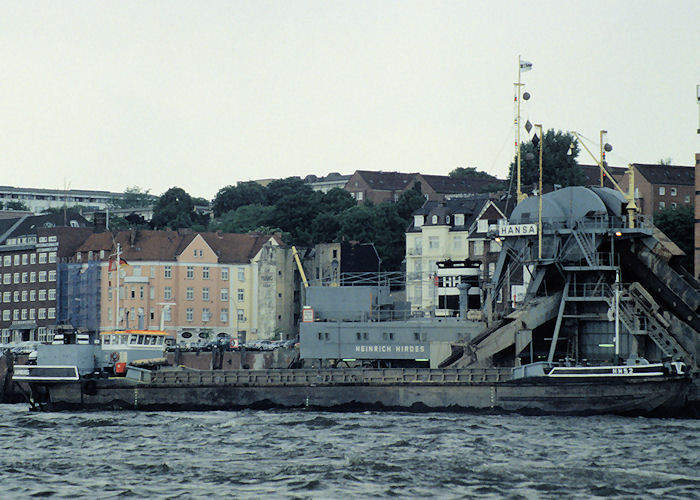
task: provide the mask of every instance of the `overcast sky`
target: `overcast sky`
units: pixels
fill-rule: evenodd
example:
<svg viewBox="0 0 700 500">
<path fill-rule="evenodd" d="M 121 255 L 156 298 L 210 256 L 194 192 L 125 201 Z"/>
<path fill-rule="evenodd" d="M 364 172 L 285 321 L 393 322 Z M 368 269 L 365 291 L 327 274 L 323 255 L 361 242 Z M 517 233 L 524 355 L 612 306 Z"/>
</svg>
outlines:
<svg viewBox="0 0 700 500">
<path fill-rule="evenodd" d="M 504 178 L 514 151 L 514 88 L 519 54 L 534 65 L 522 78 L 532 97 L 523 109 L 523 118 L 550 128 L 582 132 L 595 152 L 600 129 L 606 129 L 614 150 L 608 158 L 611 164 L 652 163 L 669 158 L 677 165 L 692 165 L 700 146 L 696 85 L 700 84 L 700 1 L 460 1 L 111 1 L 4 1 L 0 2 L 0 184 L 23 187 L 122 190 L 137 185 L 158 195 L 176 184 L 195 196 L 213 197 L 220 188 L 241 180 L 336 173 L 350 174 L 359 169 L 446 174 L 457 166 L 472 166 Z M 592 163 L 583 151 L 578 161 Z"/>
</svg>

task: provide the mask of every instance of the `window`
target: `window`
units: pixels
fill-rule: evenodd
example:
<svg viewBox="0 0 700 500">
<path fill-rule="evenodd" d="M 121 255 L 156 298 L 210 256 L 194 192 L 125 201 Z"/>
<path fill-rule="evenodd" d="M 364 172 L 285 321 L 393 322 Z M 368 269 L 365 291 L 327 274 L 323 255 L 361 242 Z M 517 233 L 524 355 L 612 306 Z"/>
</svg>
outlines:
<svg viewBox="0 0 700 500">
<path fill-rule="evenodd" d="M 107 293 L 108 295 L 108 300 L 111 301 L 113 297 L 113 291 L 112 287 L 108 287 Z"/>
<path fill-rule="evenodd" d="M 29 310 L 29 319 L 31 320 L 35 320 L 36 318 L 36 310 L 32 308 L 32 309 Z"/>
<path fill-rule="evenodd" d="M 28 263 L 28 255 L 26 254 L 22 254 L 21 258 L 22 262 L 22 265 L 27 265 Z"/>
<path fill-rule="evenodd" d="M 141 276 L 141 266 L 139 265 L 134 265 L 133 268 L 133 276 Z"/>
<path fill-rule="evenodd" d="M 29 300 L 33 302 L 34 301 L 36 300 L 36 290 L 30 290 L 29 293 Z"/>
<path fill-rule="evenodd" d="M 661 201 L 660 203 L 659 201 L 659 209 L 664 209 L 665 207 L 665 202 Z"/>
<path fill-rule="evenodd" d="M 676 207 L 677 209 L 677 204 L 676 202 L 672 202 L 671 204 L 671 208 L 675 209 Z"/>
<path fill-rule="evenodd" d="M 209 287 L 204 287 L 202 290 L 202 300 L 205 301 L 209 301 L 210 297 Z"/>
<path fill-rule="evenodd" d="M 56 260 L 57 256 L 55 251 L 53 252 L 49 252 L 48 257 L 49 263 L 56 263 Z"/>
<path fill-rule="evenodd" d="M 36 264 L 36 254 L 34 253 L 32 254 L 30 254 L 30 264 Z"/>
<path fill-rule="evenodd" d="M 140 299 L 144 299 L 144 288 L 145 287 L 141 286 L 139 292 L 139 297 Z"/>
<path fill-rule="evenodd" d="M 665 187 L 661 186 L 663 187 L 659 187 L 659 195 L 665 195 Z"/>
<path fill-rule="evenodd" d="M 435 236 L 430 236 L 428 240 L 430 250 L 431 249 L 438 249 L 439 247 L 439 237 Z"/>
<path fill-rule="evenodd" d="M 17 254 L 13 256 L 14 266 L 16 266 L 20 265 L 20 256 L 21 255 Z"/>
<path fill-rule="evenodd" d="M 194 300 L 194 291 L 193 287 L 187 287 L 186 290 L 186 300 Z"/>
<path fill-rule="evenodd" d="M 171 279 L 172 275 L 172 267 L 169 265 L 165 266 L 164 267 L 164 277 L 167 279 Z"/>
<path fill-rule="evenodd" d="M 673 187 L 671 189 L 671 196 L 676 196 L 677 194 L 677 188 Z"/>
<path fill-rule="evenodd" d="M 23 283 L 27 283 L 28 281 L 28 274 L 27 272 L 23 272 L 21 276 L 21 282 Z"/>
<path fill-rule="evenodd" d="M 151 300 L 155 300 L 155 288 L 151 286 L 150 288 L 149 286 L 149 299 Z"/>
<path fill-rule="evenodd" d="M 54 270 L 52 270 L 48 272 L 48 278 L 50 282 L 55 282 L 56 280 L 56 271 Z"/>
<path fill-rule="evenodd" d="M 11 256 L 7 255 L 3 257 L 4 264 L 2 265 L 6 266 L 10 266 L 11 264 Z"/>
<path fill-rule="evenodd" d="M 46 282 L 46 275 L 47 275 L 46 271 L 40 271 L 39 274 L 39 282 Z"/>
<path fill-rule="evenodd" d="M 221 280 L 225 281 L 228 280 L 228 270 L 227 268 L 223 268 L 222 270 L 221 268 Z"/>
<path fill-rule="evenodd" d="M 136 295 L 135 288 L 133 287 L 131 288 L 130 289 L 130 297 L 133 299 L 135 299 L 135 293 Z"/>
<path fill-rule="evenodd" d="M 38 300 L 41 301 L 45 301 L 46 299 L 46 290 L 39 290 L 38 295 Z"/>
<path fill-rule="evenodd" d="M 167 322 L 171 321 L 171 312 L 170 307 L 165 307 L 162 312 L 163 316 L 163 320 Z"/>
<path fill-rule="evenodd" d="M 10 320 L 10 316 L 11 312 L 8 308 L 8 310 L 3 310 L 3 312 L 2 316 L 4 321 L 8 321 Z"/>
<path fill-rule="evenodd" d="M 244 289 L 240 289 L 240 287 L 237 291 L 237 298 L 238 302 L 243 302 L 244 300 Z"/>
<path fill-rule="evenodd" d="M 501 250 L 501 246 L 502 246 L 501 242 L 499 242 L 495 240 L 491 240 L 490 243 L 490 252 L 500 252 Z"/>
<path fill-rule="evenodd" d="M 38 319 L 42 320 L 45 319 L 46 319 L 46 309 L 44 308 L 39 308 L 38 311 Z"/>
<path fill-rule="evenodd" d="M 21 320 L 27 320 L 28 314 L 28 313 L 27 309 L 22 309 L 21 312 Z"/>
<path fill-rule="evenodd" d="M 36 281 L 36 272 L 30 272 L 29 278 L 29 282 L 31 283 L 35 283 Z"/>
<path fill-rule="evenodd" d="M 240 323 L 241 322 L 245 321 L 244 310 L 242 309 L 238 309 L 237 312 L 237 319 Z"/>
<path fill-rule="evenodd" d="M 49 289 L 48 292 L 48 300 L 51 301 L 55 300 L 56 298 L 56 290 L 54 289 Z"/>
<path fill-rule="evenodd" d="M 20 273 L 14 273 L 13 276 L 13 282 L 14 284 L 18 284 L 20 281 Z"/>
<path fill-rule="evenodd" d="M 19 309 L 14 309 L 13 312 L 13 319 L 14 321 L 18 321 L 19 319 Z"/>
<path fill-rule="evenodd" d="M 220 292 L 220 299 L 223 301 L 228 301 L 228 289 L 226 288 L 222 288 Z"/>
<path fill-rule="evenodd" d="M 474 251 L 474 255 L 483 255 L 484 251 L 484 242 L 481 240 L 476 240 L 478 241 L 474 241 L 474 247 L 473 245 Z"/>
<path fill-rule="evenodd" d="M 479 219 L 477 222 L 477 232 L 482 233 L 484 233 L 488 231 L 488 220 L 486 219 Z"/>
<path fill-rule="evenodd" d="M 11 273 L 4 273 L 3 278 L 3 284 L 10 284 L 11 282 Z"/>
<path fill-rule="evenodd" d="M 690 203 L 690 195 L 685 195 L 684 199 L 684 203 Z"/>
<path fill-rule="evenodd" d="M 459 236 L 453 236 L 453 249 L 461 249 L 461 237 Z"/>
<path fill-rule="evenodd" d="M 191 308 L 187 308 L 186 311 L 186 321 L 191 322 L 193 321 L 193 309 Z"/>
<path fill-rule="evenodd" d="M 423 215 L 415 215 L 414 218 L 414 227 L 416 227 L 417 228 L 422 226 L 423 225 L 424 217 Z"/>
<path fill-rule="evenodd" d="M 56 315 L 55 314 L 55 308 L 48 308 L 47 311 L 47 318 L 50 319 L 55 319 Z"/>
<path fill-rule="evenodd" d="M 211 319 L 210 310 L 207 308 L 203 308 L 202 313 L 202 320 L 203 322 L 207 322 Z"/>
<path fill-rule="evenodd" d="M 42 252 L 43 253 L 39 253 L 39 264 L 46 264 L 47 262 L 47 254 Z"/>
<path fill-rule="evenodd" d="M 171 300 L 172 298 L 172 288 L 170 287 L 165 287 L 164 290 L 164 300 Z"/>
<path fill-rule="evenodd" d="M 150 272 L 149 274 L 150 278 L 155 278 L 155 266 L 150 266 Z"/>
<path fill-rule="evenodd" d="M 28 297 L 28 292 L 27 290 L 23 290 L 21 293 L 21 298 L 22 302 L 26 302 Z"/>
<path fill-rule="evenodd" d="M 186 271 L 186 279 L 190 280 L 193 279 L 194 279 L 194 267 L 192 266 L 187 266 Z"/>
<path fill-rule="evenodd" d="M 11 301 L 11 292 L 7 291 L 3 293 L 3 302 L 7 303 Z"/>
<path fill-rule="evenodd" d="M 240 281 L 244 281 L 245 279 L 245 268 L 238 267 L 238 280 Z"/>
<path fill-rule="evenodd" d="M 14 291 L 13 296 L 13 302 L 19 302 L 19 291 Z"/>
<path fill-rule="evenodd" d="M 437 215 L 433 215 L 432 218 L 432 224 L 437 224 L 438 222 L 438 217 Z"/>
<path fill-rule="evenodd" d="M 454 214 L 454 222 L 455 226 L 463 226 L 464 224 L 464 214 Z"/>
<path fill-rule="evenodd" d="M 203 267 L 202 272 L 202 277 L 207 280 L 210 279 L 210 274 L 209 267 Z"/>
<path fill-rule="evenodd" d="M 356 194 L 356 198 L 358 201 L 362 201 L 363 199 L 363 192 L 357 192 Z"/>
<path fill-rule="evenodd" d="M 220 321 L 223 323 L 227 323 L 228 321 L 228 309 L 226 308 L 222 308 L 220 311 Z"/>
<path fill-rule="evenodd" d="M 105 256 L 105 252 L 104 250 L 100 250 L 99 257 L 100 255 L 100 260 L 104 260 Z"/>
</svg>

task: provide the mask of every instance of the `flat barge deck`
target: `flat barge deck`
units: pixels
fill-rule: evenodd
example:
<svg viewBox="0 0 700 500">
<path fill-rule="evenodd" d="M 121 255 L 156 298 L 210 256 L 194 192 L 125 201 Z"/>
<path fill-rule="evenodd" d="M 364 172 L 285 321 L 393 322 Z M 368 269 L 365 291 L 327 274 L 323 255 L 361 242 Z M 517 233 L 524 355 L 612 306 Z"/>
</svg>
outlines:
<svg viewBox="0 0 700 500">
<path fill-rule="evenodd" d="M 73 381 L 31 381 L 34 407 L 50 410 L 122 409 L 141 410 L 184 410 L 298 408 L 337 410 L 475 411 L 514 412 L 533 414 L 579 415 L 606 414 L 637 415 L 672 415 L 686 404 L 690 379 L 686 377 L 618 377 L 594 382 L 574 378 L 512 379 L 512 370 L 507 368 L 433 369 L 280 369 L 258 370 L 149 370 L 130 368 L 127 378 L 83 378 Z"/>
</svg>

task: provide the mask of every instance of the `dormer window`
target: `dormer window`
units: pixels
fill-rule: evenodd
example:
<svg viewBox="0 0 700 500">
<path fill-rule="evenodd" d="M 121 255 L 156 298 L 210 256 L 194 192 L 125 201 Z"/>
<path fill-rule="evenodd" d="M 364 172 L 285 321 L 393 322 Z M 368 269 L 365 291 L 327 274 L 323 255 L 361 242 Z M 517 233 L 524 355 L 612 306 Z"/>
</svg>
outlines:
<svg viewBox="0 0 700 500">
<path fill-rule="evenodd" d="M 449 225 L 450 223 L 450 216 L 448 215 L 445 220 L 446 224 Z"/>
<path fill-rule="evenodd" d="M 414 218 L 414 225 L 416 228 L 421 227 L 424 223 L 424 216 L 422 215 L 415 215 Z"/>
<path fill-rule="evenodd" d="M 432 224 L 438 224 L 438 217 L 437 215 L 433 215 L 432 218 Z"/>
<path fill-rule="evenodd" d="M 464 214 L 455 214 L 454 217 L 454 222 L 456 226 L 463 226 L 464 224 Z"/>
</svg>

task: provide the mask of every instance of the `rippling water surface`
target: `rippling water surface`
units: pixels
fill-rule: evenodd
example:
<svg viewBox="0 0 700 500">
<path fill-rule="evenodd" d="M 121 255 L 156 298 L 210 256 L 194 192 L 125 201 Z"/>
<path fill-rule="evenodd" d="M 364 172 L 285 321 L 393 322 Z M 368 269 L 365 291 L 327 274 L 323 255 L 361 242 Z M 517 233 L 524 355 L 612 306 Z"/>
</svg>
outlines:
<svg viewBox="0 0 700 500">
<path fill-rule="evenodd" d="M 103 498 L 122 497 L 147 498 L 262 497 L 301 498 L 422 497 L 457 498 L 586 498 L 604 497 L 647 498 L 700 498 L 700 421 L 607 417 L 532 417 L 505 415 L 378 413 L 327 413 L 303 411 L 29 413 L 24 405 L 0 405 L 0 498 L 50 497 L 61 498 Z"/>
</svg>

